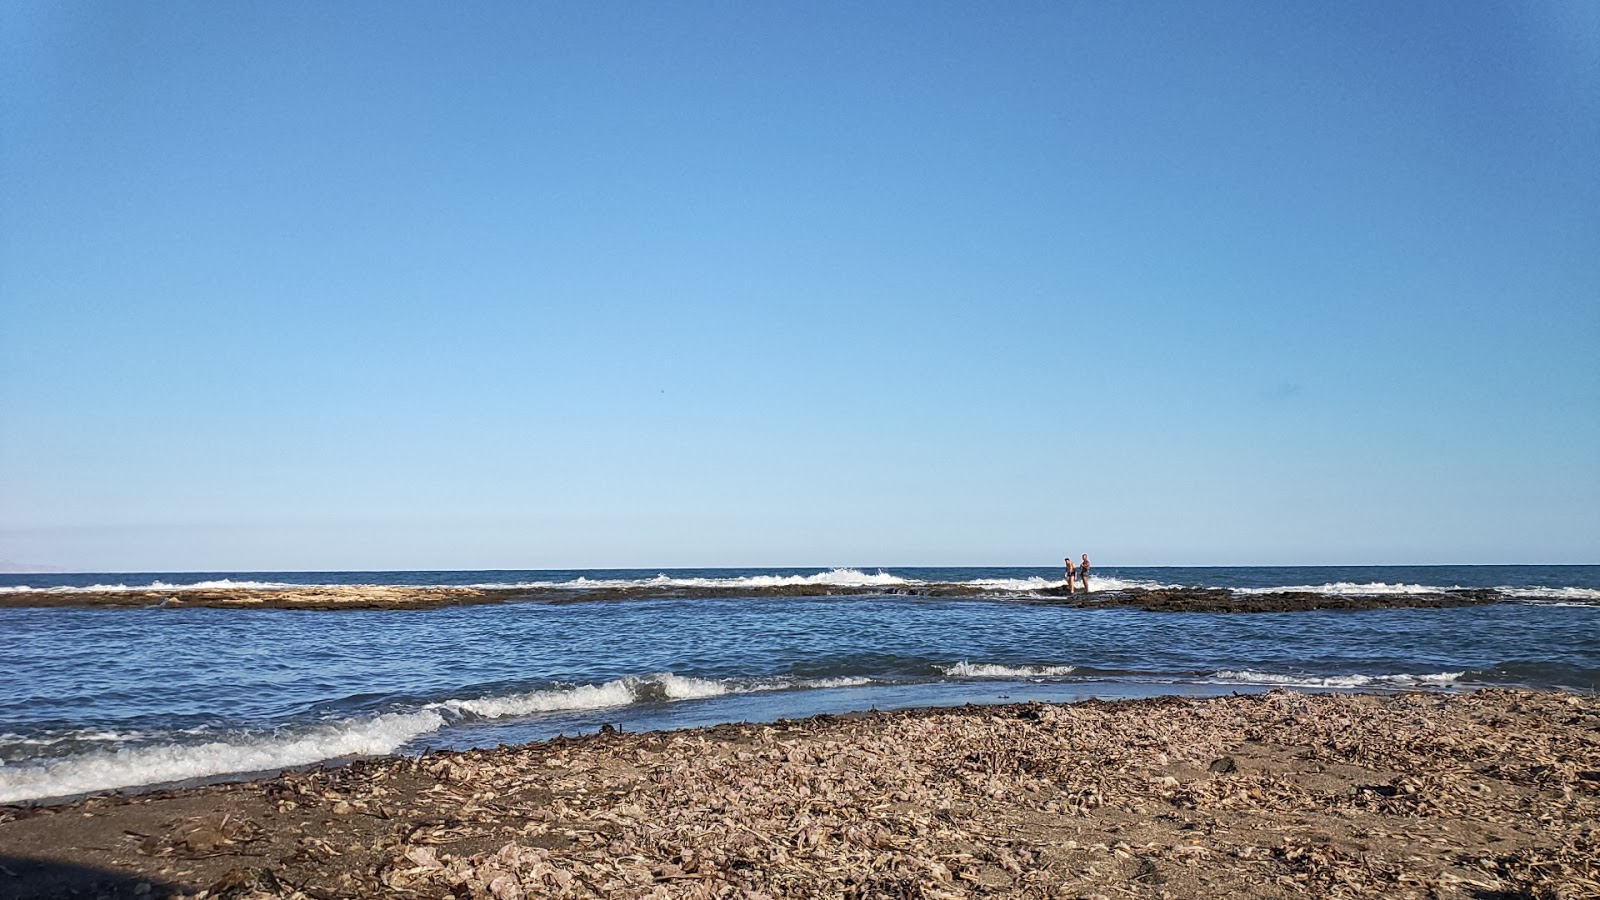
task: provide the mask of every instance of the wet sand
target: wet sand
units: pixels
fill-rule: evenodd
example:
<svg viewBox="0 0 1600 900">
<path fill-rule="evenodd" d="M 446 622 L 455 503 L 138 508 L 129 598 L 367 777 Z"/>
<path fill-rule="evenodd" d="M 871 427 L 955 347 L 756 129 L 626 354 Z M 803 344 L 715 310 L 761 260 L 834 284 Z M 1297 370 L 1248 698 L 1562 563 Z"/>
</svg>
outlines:
<svg viewBox="0 0 1600 900">
<path fill-rule="evenodd" d="M 0 807 L 0 896 L 227 897 L 1061 897 L 1351 897 L 1568 898 L 1600 896 L 1600 697 L 1487 690 L 1475 693 L 1376 695 L 1272 693 L 1249 696 L 903 711 L 650 734 L 605 734 L 509 748 L 384 759 L 248 782 L 44 807 Z"/>
<path fill-rule="evenodd" d="M 0 592 L 0 608 L 48 607 L 219 608 L 259 608 L 325 610 L 348 609 L 428 609 L 449 606 L 519 602 L 567 603 L 620 601 L 634 599 L 698 599 L 751 597 L 875 595 L 1008 599 L 1087 609 L 1138 609 L 1157 612 L 1257 612 L 1418 607 L 1446 607 L 1489 604 L 1501 599 L 1494 590 L 1455 589 L 1429 593 L 1364 596 L 1333 595 L 1304 591 L 1238 593 L 1225 589 L 1145 589 L 1068 593 L 1063 586 L 1028 592 L 986 592 L 958 584 L 934 584 L 911 587 L 796 585 L 760 587 L 699 587 L 653 586 L 614 588 L 530 587 L 442 587 L 333 585 L 280 588 L 211 588 Z"/>
</svg>

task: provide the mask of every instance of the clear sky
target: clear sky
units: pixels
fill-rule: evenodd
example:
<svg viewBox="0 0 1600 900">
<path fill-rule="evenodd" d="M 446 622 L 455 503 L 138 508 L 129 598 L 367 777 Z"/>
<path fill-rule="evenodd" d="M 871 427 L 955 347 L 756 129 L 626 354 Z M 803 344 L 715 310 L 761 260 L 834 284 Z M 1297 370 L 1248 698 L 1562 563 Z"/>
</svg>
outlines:
<svg viewBox="0 0 1600 900">
<path fill-rule="evenodd" d="M 13 569 L 138 570 L 1053 564 L 1069 552 L 1116 564 L 1600 562 L 1600 10 L 1596 2 L 1107 3 L 9 2 L 0 7 L 0 560 Z"/>
</svg>

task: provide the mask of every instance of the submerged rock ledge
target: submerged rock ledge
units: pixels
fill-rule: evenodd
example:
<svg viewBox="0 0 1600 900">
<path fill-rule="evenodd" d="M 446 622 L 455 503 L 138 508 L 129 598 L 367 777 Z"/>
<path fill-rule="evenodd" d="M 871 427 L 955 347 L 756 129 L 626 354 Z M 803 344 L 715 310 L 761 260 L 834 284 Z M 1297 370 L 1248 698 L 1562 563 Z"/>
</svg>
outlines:
<svg viewBox="0 0 1600 900">
<path fill-rule="evenodd" d="M 514 747 L 364 761 L 338 769 L 291 772 L 254 782 L 82 800 L 67 805 L 0 807 L 0 893 L 17 898 L 73 896 L 282 898 L 766 897 L 1424 897 L 1457 900 L 1595 896 L 1600 884 L 1600 698 L 1486 689 L 1467 694 L 1308 695 L 1285 691 L 1246 696 L 900 711 L 645 734 L 609 733 Z"/>
<path fill-rule="evenodd" d="M 1500 602 L 1500 593 L 1489 589 L 1459 589 L 1425 593 L 1370 595 L 1327 594 L 1308 591 L 1278 591 L 1263 593 L 1240 593 L 1225 589 L 1138 589 L 1100 594 L 1068 594 L 1064 588 L 1051 588 L 1039 592 L 1059 603 L 1080 608 L 1132 608 L 1161 612 L 1266 612 L 1349 609 L 1436 608 L 1481 605 Z"/>
<path fill-rule="evenodd" d="M 1225 589 L 1133 589 L 1070 594 L 1062 587 L 1006 592 L 988 591 L 961 584 L 928 584 L 896 587 L 821 585 L 702 587 L 648 585 L 621 587 L 528 586 L 479 588 L 352 585 L 328 585 L 300 587 L 0 591 L 0 608 L 85 606 L 100 607 L 197 607 L 329 610 L 340 609 L 426 609 L 447 606 L 517 602 L 568 603 L 622 601 L 643 599 L 891 595 L 951 599 L 1009 599 L 1086 609 L 1137 609 L 1156 612 L 1268 612 L 1343 609 L 1352 610 L 1483 605 L 1504 599 L 1493 589 L 1458 589 L 1416 594 L 1351 595 L 1296 591 L 1241 593 Z"/>
</svg>

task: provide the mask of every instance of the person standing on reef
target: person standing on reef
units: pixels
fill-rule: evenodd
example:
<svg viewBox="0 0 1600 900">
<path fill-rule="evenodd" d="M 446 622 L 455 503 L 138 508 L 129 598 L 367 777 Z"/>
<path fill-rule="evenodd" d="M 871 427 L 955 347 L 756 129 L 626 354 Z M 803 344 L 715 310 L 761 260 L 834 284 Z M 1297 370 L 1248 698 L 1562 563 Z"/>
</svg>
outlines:
<svg viewBox="0 0 1600 900">
<path fill-rule="evenodd" d="M 1075 593 L 1075 583 L 1076 571 L 1073 562 L 1070 557 L 1065 557 L 1065 576 L 1066 584 L 1069 594 Z"/>
<path fill-rule="evenodd" d="M 1081 563 L 1078 569 L 1079 575 L 1081 579 L 1083 591 L 1089 593 L 1089 582 L 1090 560 L 1086 553 L 1081 556 Z M 1069 558 L 1069 584 L 1070 582 L 1071 563 Z"/>
</svg>

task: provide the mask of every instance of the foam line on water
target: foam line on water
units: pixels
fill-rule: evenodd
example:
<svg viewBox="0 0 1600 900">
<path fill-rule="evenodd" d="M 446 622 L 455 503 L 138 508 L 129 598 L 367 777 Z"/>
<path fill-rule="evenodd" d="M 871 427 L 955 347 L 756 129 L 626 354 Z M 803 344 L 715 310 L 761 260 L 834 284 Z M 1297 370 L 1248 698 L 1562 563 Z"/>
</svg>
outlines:
<svg viewBox="0 0 1600 900">
<path fill-rule="evenodd" d="M 252 734 L 201 744 L 164 744 L 85 753 L 48 762 L 0 765 L 0 803 L 66 796 L 133 786 L 186 780 L 235 773 L 273 770 L 347 757 L 390 754 L 411 739 L 444 727 L 445 719 L 435 710 L 393 713 L 287 731 Z"/>
<path fill-rule="evenodd" d="M 31 587 L 26 585 L 10 586 L 0 586 L 0 593 L 40 593 L 49 594 L 104 593 L 162 591 L 176 592 L 206 590 L 283 590 L 313 587 L 317 586 L 275 582 L 247 581 L 237 581 L 229 579 L 219 579 L 188 583 L 173 584 L 157 580 L 142 585 L 114 584 L 97 584 L 86 586 Z"/>
<path fill-rule="evenodd" d="M 874 679 L 863 676 L 837 676 L 803 680 L 796 683 L 797 687 L 808 689 L 828 689 L 865 686 L 874 683 Z"/>
<path fill-rule="evenodd" d="M 1046 665 L 1012 666 L 963 661 L 954 664 L 934 667 L 944 674 L 951 677 L 980 678 L 1052 677 L 1066 675 L 1075 671 L 1076 667 L 1068 665 Z"/>
<path fill-rule="evenodd" d="M 1530 588 L 1500 587 L 1496 590 L 1515 599 L 1527 602 L 1554 605 L 1590 606 L 1600 603 L 1600 589 L 1576 587 L 1534 587 Z"/>
<path fill-rule="evenodd" d="M 1249 670 L 1222 670 L 1209 675 L 1208 680 L 1224 683 L 1255 684 L 1287 686 L 1337 688 L 1354 688 L 1372 686 L 1448 686 L 1464 675 L 1465 671 L 1424 674 L 1400 674 L 1368 675 L 1356 674 L 1333 676 L 1310 676 L 1260 672 Z"/>
<path fill-rule="evenodd" d="M 665 672 L 641 676 L 628 676 L 596 685 L 562 686 L 479 698 L 455 699 L 430 704 L 429 709 L 442 709 L 454 714 L 490 719 L 524 716 L 548 712 L 614 708 L 640 703 L 704 699 L 733 694 L 796 689 L 824 689 L 860 686 L 872 683 L 872 679 L 862 676 L 803 679 L 776 677 L 732 679 L 702 679 Z"/>
<path fill-rule="evenodd" d="M 1236 588 L 1233 593 L 1247 595 L 1287 592 L 1312 593 L 1335 596 L 1378 596 L 1432 594 L 1460 588 L 1454 588 L 1416 584 L 1390 584 L 1382 582 L 1356 583 L 1350 582 L 1338 582 L 1319 585 L 1305 585 L 1259 588 Z"/>
<path fill-rule="evenodd" d="M 565 581 L 474 584 L 470 587 L 482 589 L 523 588 L 558 589 L 634 589 L 667 588 L 761 589 L 816 586 L 849 587 L 889 587 L 924 583 L 880 571 L 870 574 L 852 568 L 837 568 L 810 575 L 762 575 L 715 578 L 686 578 L 659 574 L 651 578 L 633 579 L 593 579 L 583 576 Z"/>
<path fill-rule="evenodd" d="M 493 720 L 552 712 L 603 709 L 650 702 L 676 702 L 763 691 L 832 689 L 870 685 L 874 680 L 864 676 L 842 676 L 805 679 L 777 676 L 738 679 L 703 679 L 665 672 L 605 682 L 431 703 L 418 710 L 396 712 L 268 732 L 245 733 L 207 742 L 167 742 L 112 749 L 95 748 L 56 759 L 0 763 L 0 803 L 68 796 L 106 790 L 248 772 L 268 771 L 342 758 L 391 754 L 411 740 L 466 718 Z M 70 738 L 122 741 L 153 737 L 147 733 L 79 732 Z M 7 734 L 18 748 L 28 745 L 31 739 Z M 168 735 L 195 733 L 193 729 Z"/>
<path fill-rule="evenodd" d="M 557 711 L 597 709 L 629 705 L 637 700 L 634 689 L 624 678 L 598 685 L 582 685 L 471 699 L 448 700 L 432 706 L 487 719 L 520 716 Z"/>
</svg>

